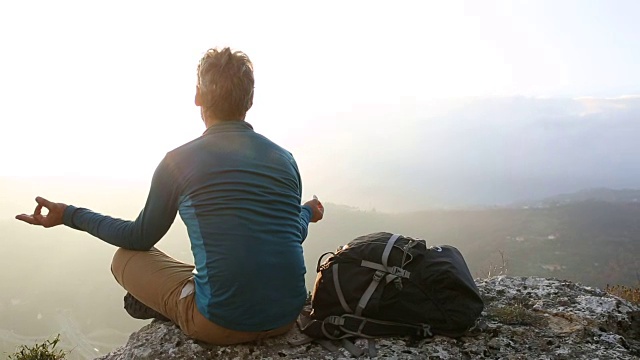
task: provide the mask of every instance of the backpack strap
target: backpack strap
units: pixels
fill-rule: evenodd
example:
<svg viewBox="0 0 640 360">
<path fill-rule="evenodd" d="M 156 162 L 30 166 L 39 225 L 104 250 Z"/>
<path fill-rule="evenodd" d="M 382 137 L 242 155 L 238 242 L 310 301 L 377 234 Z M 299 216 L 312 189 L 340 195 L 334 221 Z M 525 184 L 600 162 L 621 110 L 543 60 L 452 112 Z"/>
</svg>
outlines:
<svg viewBox="0 0 640 360">
<path fill-rule="evenodd" d="M 341 340 L 341 344 L 343 348 L 347 350 L 350 354 L 357 358 L 361 356 L 364 352 L 364 349 L 362 349 L 355 345 L 351 340 L 345 338 Z"/>
<path fill-rule="evenodd" d="M 302 333 L 315 339 L 322 338 L 333 340 L 339 340 L 348 337 L 352 336 L 341 330 L 341 325 L 344 325 L 344 320 L 339 316 L 329 316 L 321 320 L 312 319 L 309 315 L 303 311 L 299 316 L 297 320 L 297 323 Z M 304 344 L 304 341 L 300 342 Z"/>
<path fill-rule="evenodd" d="M 376 358 L 377 356 L 377 351 L 376 344 L 374 339 L 367 339 L 368 347 L 367 351 L 367 355 L 371 358 Z"/>
<path fill-rule="evenodd" d="M 355 311 L 355 315 L 360 316 L 362 315 L 362 312 L 368 303 L 379 284 L 385 274 L 382 270 L 377 270 L 374 274 L 372 281 L 361 297 Z"/>
<path fill-rule="evenodd" d="M 399 277 L 406 278 L 410 278 L 411 273 L 408 271 L 399 267 L 395 266 L 389 268 L 385 268 L 382 264 L 380 264 L 365 260 L 361 260 L 361 266 L 366 267 L 373 269 L 382 271 L 389 274 L 387 276 Z"/>
<path fill-rule="evenodd" d="M 388 259 L 393 246 L 397 240 L 400 236 L 399 234 L 393 234 L 388 241 L 382 255 L 382 263 L 385 268 L 388 268 Z"/>
<path fill-rule="evenodd" d="M 331 255 L 335 256 L 335 253 L 331 252 L 325 252 L 319 257 L 316 268 L 316 272 L 320 272 L 321 263 L 323 258 L 327 255 L 331 254 Z"/>
<path fill-rule="evenodd" d="M 417 336 L 423 338 L 433 336 L 429 324 L 411 324 L 394 322 L 374 319 L 348 314 L 343 314 L 340 318 L 342 319 L 340 327 L 340 330 L 355 337 L 369 338 L 382 336 L 395 335 Z"/>
<path fill-rule="evenodd" d="M 338 347 L 333 344 L 330 340 L 320 339 L 315 339 L 314 342 L 317 343 L 326 349 L 331 352 L 338 352 Z"/>
<path fill-rule="evenodd" d="M 349 313 L 353 313 L 353 312 L 347 303 L 342 291 L 339 279 L 339 274 L 338 270 L 340 264 L 336 263 L 332 266 L 332 269 L 333 281 L 336 292 L 337 295 L 341 305 L 346 312 Z"/>
<path fill-rule="evenodd" d="M 307 335 L 303 334 L 302 335 L 300 338 L 293 340 L 295 339 L 290 339 L 286 341 L 292 346 L 296 346 L 310 344 L 308 343 L 314 342 L 315 339 Z"/>
<path fill-rule="evenodd" d="M 356 308 L 355 312 L 348 311 L 348 313 L 353 313 L 358 316 L 361 316 L 364 309 L 367 305 L 372 296 L 376 290 L 382 278 L 386 276 L 386 283 L 387 283 L 399 277 L 410 278 L 410 272 L 396 266 L 390 268 L 388 265 L 388 259 L 395 243 L 400 236 L 399 234 L 393 234 L 388 241 L 382 255 L 382 264 L 375 263 L 365 260 L 361 260 L 361 266 L 368 267 L 376 270 L 376 271 L 370 284 L 361 297 Z"/>
<path fill-rule="evenodd" d="M 386 276 L 386 284 L 398 278 L 396 275 L 389 271 L 388 260 L 391 251 L 395 243 L 401 235 L 397 234 L 393 234 L 390 238 L 383 252 L 382 259 L 382 264 L 387 270 L 390 274 Z M 405 271 L 401 268 L 393 267 L 392 270 L 400 270 Z M 402 286 L 399 280 L 396 282 L 396 286 Z M 407 274 L 407 279 L 410 274 Z M 402 266 L 405 264 L 399 264 Z"/>
</svg>

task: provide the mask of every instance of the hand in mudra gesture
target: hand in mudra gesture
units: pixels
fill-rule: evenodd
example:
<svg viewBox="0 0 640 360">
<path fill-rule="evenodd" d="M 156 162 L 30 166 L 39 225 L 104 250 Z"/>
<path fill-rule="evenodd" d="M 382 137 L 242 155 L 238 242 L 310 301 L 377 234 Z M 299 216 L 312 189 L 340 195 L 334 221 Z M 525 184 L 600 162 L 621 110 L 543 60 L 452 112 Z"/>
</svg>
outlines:
<svg viewBox="0 0 640 360">
<path fill-rule="evenodd" d="M 304 203 L 304 205 L 309 206 L 312 210 L 312 216 L 310 220 L 310 222 L 314 223 L 321 220 L 323 218 L 324 212 L 324 208 L 322 204 L 315 195 L 314 195 L 313 199 L 308 201 Z"/>
<path fill-rule="evenodd" d="M 32 215 L 22 214 L 18 215 L 14 218 L 33 225 L 38 225 L 47 228 L 63 224 L 63 216 L 67 205 L 62 203 L 55 203 L 41 197 L 36 197 L 37 205 Z M 41 214 L 44 207 L 49 212 L 45 215 Z"/>
</svg>

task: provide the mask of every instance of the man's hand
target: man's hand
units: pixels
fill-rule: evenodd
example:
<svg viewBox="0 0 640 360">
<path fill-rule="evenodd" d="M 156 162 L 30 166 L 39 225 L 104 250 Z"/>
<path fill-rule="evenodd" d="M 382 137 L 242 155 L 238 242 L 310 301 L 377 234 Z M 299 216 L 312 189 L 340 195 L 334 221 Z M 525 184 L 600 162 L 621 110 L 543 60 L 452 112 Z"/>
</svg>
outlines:
<svg viewBox="0 0 640 360">
<path fill-rule="evenodd" d="M 314 194 L 314 198 L 304 203 L 304 206 L 309 206 L 312 210 L 312 215 L 310 221 L 314 223 L 321 220 L 323 217 L 324 212 L 324 208 L 322 204 Z"/>
<path fill-rule="evenodd" d="M 32 215 L 22 214 L 16 216 L 16 219 L 20 220 L 33 225 L 39 225 L 47 228 L 59 225 L 63 223 L 63 218 L 64 212 L 68 205 L 61 203 L 57 203 L 51 202 L 41 197 L 36 197 L 37 205 Z M 42 215 L 41 212 L 43 207 L 48 210 L 48 215 Z"/>
</svg>

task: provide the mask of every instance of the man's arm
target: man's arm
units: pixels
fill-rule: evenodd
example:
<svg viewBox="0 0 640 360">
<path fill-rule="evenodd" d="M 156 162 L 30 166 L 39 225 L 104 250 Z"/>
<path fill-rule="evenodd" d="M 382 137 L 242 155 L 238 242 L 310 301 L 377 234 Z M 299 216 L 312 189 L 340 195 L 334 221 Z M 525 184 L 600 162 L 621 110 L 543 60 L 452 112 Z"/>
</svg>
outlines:
<svg viewBox="0 0 640 360">
<path fill-rule="evenodd" d="M 63 223 L 68 226 L 91 234 L 115 246 L 135 250 L 148 250 L 160 240 L 167 232 L 174 220 L 178 209 L 179 195 L 178 185 L 170 162 L 165 157 L 156 170 L 154 174 L 146 204 L 144 208 L 135 221 L 128 221 L 114 218 L 96 213 L 90 210 L 69 205 L 50 202 L 42 198 L 37 198 L 38 205 L 33 215 L 18 215 L 16 218 L 34 225 L 41 225 L 47 227 L 58 225 Z M 47 216 L 40 215 L 42 207 L 48 208 L 49 212 Z"/>
<path fill-rule="evenodd" d="M 305 240 L 308 232 L 308 226 L 310 222 L 314 223 L 321 220 L 323 217 L 324 212 L 324 208 L 321 202 L 314 195 L 313 199 L 306 202 L 302 207 L 300 219 L 301 227 L 302 243 Z"/>
<path fill-rule="evenodd" d="M 299 219 L 300 223 L 301 244 L 305 240 L 308 234 L 308 227 L 310 222 L 316 222 L 322 219 L 324 211 L 324 209 L 322 205 L 315 195 L 314 196 L 313 200 L 308 201 L 301 206 L 300 217 Z M 293 157 L 290 153 L 291 157 L 292 163 L 297 179 L 298 193 L 298 197 L 302 198 L 302 185 L 301 178 L 297 164 L 293 158 Z"/>
<path fill-rule="evenodd" d="M 308 234 L 308 228 L 312 214 L 312 210 L 311 207 L 303 205 L 302 207 L 301 205 L 300 221 L 301 233 L 301 242 L 302 244 L 305 240 Z"/>
</svg>

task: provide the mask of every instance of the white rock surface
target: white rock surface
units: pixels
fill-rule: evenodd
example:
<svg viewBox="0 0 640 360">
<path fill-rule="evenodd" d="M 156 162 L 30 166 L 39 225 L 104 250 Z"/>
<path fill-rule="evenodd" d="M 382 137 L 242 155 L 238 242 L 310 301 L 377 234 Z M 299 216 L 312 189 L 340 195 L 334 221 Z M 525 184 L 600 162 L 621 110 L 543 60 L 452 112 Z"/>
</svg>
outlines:
<svg viewBox="0 0 640 360">
<path fill-rule="evenodd" d="M 485 301 L 486 307 L 476 327 L 459 339 L 437 336 L 428 339 L 414 340 L 399 338 L 377 339 L 378 359 L 605 359 L 640 359 L 640 308 L 601 290 L 582 286 L 568 281 L 530 277 L 529 278 L 501 276 L 478 281 L 478 286 Z M 301 336 L 297 328 L 278 338 L 268 339 L 259 344 L 255 343 L 227 347 L 211 346 L 197 343 L 183 335 L 179 329 L 170 323 L 156 321 L 132 334 L 126 345 L 98 359 L 109 360 L 219 359 L 319 359 L 326 360 L 351 358 L 350 354 L 342 349 L 338 352 L 330 352 L 315 344 L 292 346 L 287 341 Z M 365 346 L 363 342 L 356 342 L 360 346 Z"/>
</svg>

